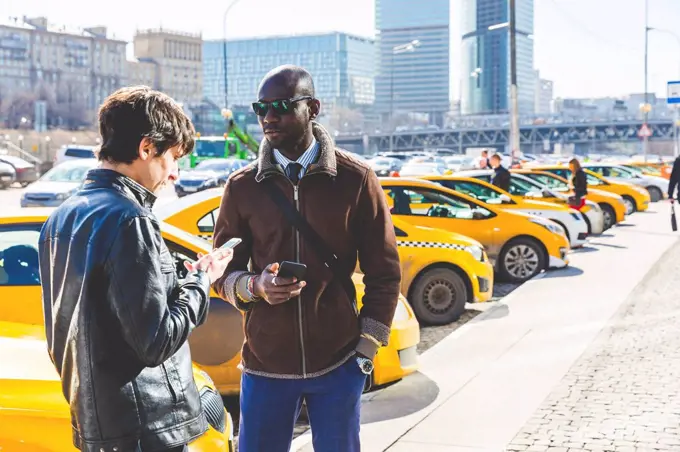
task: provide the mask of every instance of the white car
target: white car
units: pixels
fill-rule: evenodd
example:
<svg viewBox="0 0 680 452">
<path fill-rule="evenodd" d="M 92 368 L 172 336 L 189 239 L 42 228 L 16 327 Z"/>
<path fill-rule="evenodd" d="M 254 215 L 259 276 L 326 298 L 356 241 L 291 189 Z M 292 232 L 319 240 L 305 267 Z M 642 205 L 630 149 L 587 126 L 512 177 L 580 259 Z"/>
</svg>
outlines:
<svg viewBox="0 0 680 452">
<path fill-rule="evenodd" d="M 583 168 L 587 169 L 615 182 L 627 182 L 645 188 L 649 192 L 651 202 L 656 202 L 665 199 L 667 196 L 669 185 L 669 181 L 661 177 L 643 174 L 640 170 L 612 163 L 596 163 L 592 164 L 584 164 Z"/>
<path fill-rule="evenodd" d="M 98 146 L 78 145 L 64 145 L 57 151 L 54 162 L 54 166 L 58 165 L 66 161 L 78 159 L 96 159 L 95 151 Z"/>
<path fill-rule="evenodd" d="M 491 185 L 489 180 L 484 180 L 491 177 L 491 172 L 484 170 L 460 171 L 453 176 L 430 179 L 433 181 L 451 189 L 473 197 L 485 203 L 491 204 L 502 205 L 510 212 L 520 212 L 537 216 L 553 221 L 563 228 L 572 248 L 583 246 L 586 242 L 588 231 L 588 224 L 579 210 L 569 208 L 566 206 L 548 202 L 524 199 L 523 195 L 509 193 Z"/>
</svg>

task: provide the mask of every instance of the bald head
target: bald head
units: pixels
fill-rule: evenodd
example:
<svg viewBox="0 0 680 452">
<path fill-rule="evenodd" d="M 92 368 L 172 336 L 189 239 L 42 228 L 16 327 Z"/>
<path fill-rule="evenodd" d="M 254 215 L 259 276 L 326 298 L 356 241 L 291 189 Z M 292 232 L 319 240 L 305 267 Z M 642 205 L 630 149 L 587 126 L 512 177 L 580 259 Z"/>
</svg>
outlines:
<svg viewBox="0 0 680 452">
<path fill-rule="evenodd" d="M 314 85 L 312 77 L 310 73 L 302 67 L 291 65 L 284 65 L 273 69 L 264 77 L 259 86 L 258 91 L 260 99 L 262 99 L 262 95 L 266 88 L 276 88 L 276 91 L 283 91 L 288 92 L 291 97 L 304 96 L 315 97 Z"/>
</svg>

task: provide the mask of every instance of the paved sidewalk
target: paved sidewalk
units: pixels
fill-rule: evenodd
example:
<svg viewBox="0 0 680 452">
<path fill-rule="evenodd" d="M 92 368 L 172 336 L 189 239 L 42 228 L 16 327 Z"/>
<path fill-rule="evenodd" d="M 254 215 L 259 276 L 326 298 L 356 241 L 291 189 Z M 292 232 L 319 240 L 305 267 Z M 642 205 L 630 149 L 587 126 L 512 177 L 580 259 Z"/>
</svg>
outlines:
<svg viewBox="0 0 680 452">
<path fill-rule="evenodd" d="M 567 452 L 567 441 L 552 450 L 546 442 L 545 417 L 548 413 L 544 407 L 555 407 L 550 416 L 566 416 L 571 412 L 569 406 L 545 402 L 560 391 L 571 394 L 565 403 L 583 404 L 583 382 L 568 380 L 573 372 L 593 373 L 592 369 L 575 371 L 602 332 L 639 284 L 646 279 L 659 260 L 677 241 L 678 235 L 670 232 L 668 204 L 654 206 L 652 212 L 633 215 L 627 223 L 602 236 L 591 239 L 591 246 L 572 254 L 572 267 L 548 273 L 520 287 L 492 310 L 479 316 L 421 355 L 420 372 L 382 391 L 365 396 L 362 406 L 362 452 L 369 452 L 444 452 L 502 452 L 512 441 L 519 449 Z M 636 379 L 637 369 L 624 360 L 622 351 L 618 372 L 612 370 L 609 378 L 613 386 L 618 380 L 632 387 L 639 385 L 646 392 L 647 383 Z M 295 441 L 293 451 L 311 451 L 310 435 L 306 434 Z M 562 429 L 550 429 L 556 434 L 572 431 L 567 419 L 547 419 Z M 680 362 L 673 349 L 677 344 L 669 337 L 663 357 Z M 658 412 L 645 414 L 645 410 L 627 415 L 659 423 Z M 667 368 L 662 380 L 663 365 L 659 366 L 658 383 L 678 377 L 678 372 Z M 678 396 L 668 397 L 670 409 L 680 413 L 673 403 L 680 394 L 678 385 L 672 385 L 667 389 Z M 635 340 L 628 338 L 629 354 L 637 361 Z M 597 416 L 605 419 L 607 405 L 603 401 Z M 582 391 L 579 395 L 569 389 L 569 384 Z M 656 401 L 657 392 L 645 396 Z M 665 276 L 667 284 L 673 285 L 671 276 Z M 647 286 L 658 292 L 665 287 Z M 662 338 L 661 331 L 648 337 Z M 663 316 L 674 316 L 674 312 L 662 312 Z M 675 250 L 676 260 L 680 260 L 680 250 Z M 593 358 L 596 367 L 603 359 Z M 651 323 L 662 320 L 652 316 Z"/>
<path fill-rule="evenodd" d="M 561 452 L 600 451 L 627 452 L 680 450 L 680 244 L 676 244 L 658 263 L 644 282 L 638 286 L 621 308 L 611 323 L 544 402 L 508 447 L 508 451 L 548 451 Z"/>
</svg>

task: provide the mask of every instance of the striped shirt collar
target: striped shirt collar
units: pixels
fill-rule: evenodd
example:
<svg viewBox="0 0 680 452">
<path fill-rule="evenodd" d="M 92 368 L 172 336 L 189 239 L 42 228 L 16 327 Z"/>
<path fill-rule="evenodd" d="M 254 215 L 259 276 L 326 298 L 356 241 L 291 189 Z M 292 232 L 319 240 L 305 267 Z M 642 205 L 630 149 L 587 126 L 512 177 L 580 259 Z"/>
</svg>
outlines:
<svg viewBox="0 0 680 452">
<path fill-rule="evenodd" d="M 319 153 L 319 145 L 314 136 L 312 142 L 305 152 L 298 158 L 296 162 L 302 166 L 301 175 L 308 169 L 309 165 L 313 163 L 317 160 Z M 284 169 L 291 163 L 294 163 L 285 156 L 276 148 L 274 151 L 274 157 L 277 163 Z"/>
</svg>

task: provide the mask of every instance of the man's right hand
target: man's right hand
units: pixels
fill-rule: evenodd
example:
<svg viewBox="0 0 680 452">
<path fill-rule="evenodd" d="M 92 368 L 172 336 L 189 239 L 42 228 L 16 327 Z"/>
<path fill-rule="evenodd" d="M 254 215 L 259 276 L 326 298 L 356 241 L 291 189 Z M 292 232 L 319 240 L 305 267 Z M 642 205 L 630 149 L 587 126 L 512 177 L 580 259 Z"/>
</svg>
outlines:
<svg viewBox="0 0 680 452">
<path fill-rule="evenodd" d="M 281 304 L 295 297 L 299 296 L 306 283 L 305 281 L 299 281 L 295 278 L 282 278 L 277 276 L 279 268 L 279 263 L 274 263 L 266 267 L 261 274 L 254 279 L 253 290 L 255 295 L 263 299 L 272 305 Z"/>
</svg>

